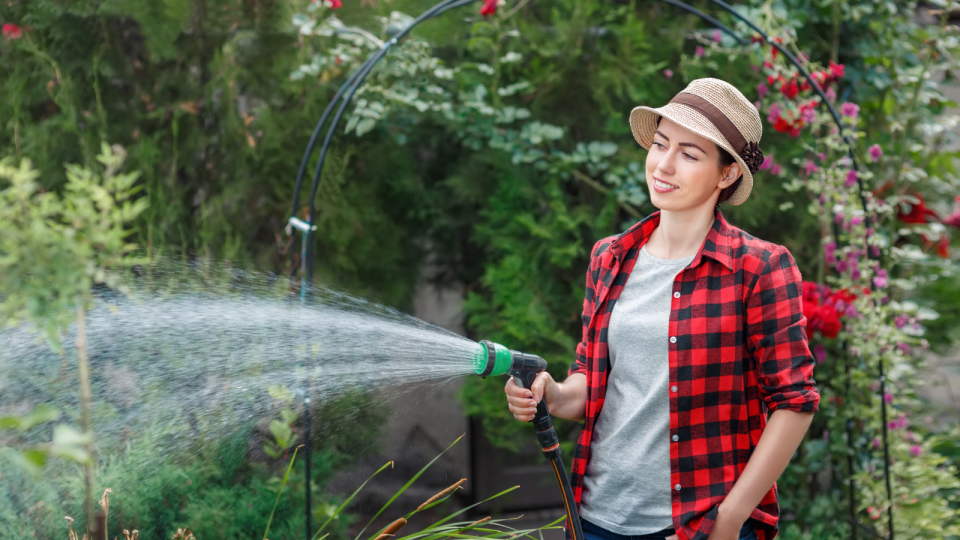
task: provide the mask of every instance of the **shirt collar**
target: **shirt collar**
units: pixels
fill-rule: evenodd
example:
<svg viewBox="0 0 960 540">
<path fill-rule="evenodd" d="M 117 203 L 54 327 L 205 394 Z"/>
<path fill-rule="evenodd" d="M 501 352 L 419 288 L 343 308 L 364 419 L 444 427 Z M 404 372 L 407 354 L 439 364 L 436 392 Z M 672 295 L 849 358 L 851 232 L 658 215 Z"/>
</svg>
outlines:
<svg viewBox="0 0 960 540">
<path fill-rule="evenodd" d="M 700 264 L 702 257 L 709 257 L 732 271 L 735 248 L 732 240 L 737 237 L 735 230 L 725 219 L 720 211 L 716 210 L 715 219 L 700 249 L 690 264 L 691 269 Z M 660 221 L 660 210 L 643 219 L 621 234 L 612 242 L 609 249 L 612 256 L 617 257 L 635 247 L 640 248 L 647 242 Z"/>
</svg>

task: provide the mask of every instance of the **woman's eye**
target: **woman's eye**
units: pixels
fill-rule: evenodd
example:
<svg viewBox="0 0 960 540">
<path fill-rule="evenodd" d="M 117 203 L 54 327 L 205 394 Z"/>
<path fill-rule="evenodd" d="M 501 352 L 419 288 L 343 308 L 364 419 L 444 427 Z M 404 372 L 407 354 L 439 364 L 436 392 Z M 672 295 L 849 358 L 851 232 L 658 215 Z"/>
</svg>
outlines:
<svg viewBox="0 0 960 540">
<path fill-rule="evenodd" d="M 666 147 L 661 143 L 659 142 L 654 142 L 653 144 L 659 149 L 662 149 Z"/>
<path fill-rule="evenodd" d="M 688 159 L 696 162 L 697 158 L 688 153 L 684 153 L 683 155 Z"/>
</svg>

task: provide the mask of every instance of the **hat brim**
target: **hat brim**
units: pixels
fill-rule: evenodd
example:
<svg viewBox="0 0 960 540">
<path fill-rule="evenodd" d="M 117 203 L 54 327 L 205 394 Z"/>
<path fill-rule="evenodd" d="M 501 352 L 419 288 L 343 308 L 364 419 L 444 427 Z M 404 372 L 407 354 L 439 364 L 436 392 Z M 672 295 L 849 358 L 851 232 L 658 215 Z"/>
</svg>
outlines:
<svg viewBox="0 0 960 540">
<path fill-rule="evenodd" d="M 731 154 L 741 167 L 742 179 L 738 188 L 726 202 L 734 206 L 742 204 L 750 195 L 753 185 L 753 175 L 747 165 L 722 134 L 712 123 L 697 110 L 680 103 L 669 103 L 663 107 L 655 108 L 644 106 L 637 107 L 632 110 L 630 116 L 630 125 L 635 140 L 644 148 L 649 150 L 653 143 L 659 117 L 667 118 L 690 132 L 710 140 Z"/>
</svg>

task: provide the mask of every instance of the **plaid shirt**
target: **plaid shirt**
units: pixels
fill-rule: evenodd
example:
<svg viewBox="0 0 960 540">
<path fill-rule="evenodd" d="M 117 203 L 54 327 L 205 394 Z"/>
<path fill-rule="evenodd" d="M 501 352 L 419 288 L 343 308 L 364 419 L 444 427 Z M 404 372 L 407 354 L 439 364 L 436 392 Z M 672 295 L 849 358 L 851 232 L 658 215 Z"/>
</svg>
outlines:
<svg viewBox="0 0 960 540">
<path fill-rule="evenodd" d="M 819 395 L 812 376 L 814 361 L 808 347 L 801 301 L 801 276 L 791 255 L 784 247 L 762 241 L 731 225 L 718 213 L 699 253 L 675 279 L 669 327 L 669 370 L 671 494 L 674 526 L 681 540 L 705 540 L 713 527 L 718 507 L 743 471 L 766 425 L 768 411 L 784 409 L 809 413 L 818 409 Z M 606 238 L 594 245 L 587 279 L 583 313 L 583 339 L 577 348 L 577 358 L 568 373 L 585 373 L 588 390 L 584 424 L 574 456 L 572 478 L 576 502 L 580 504 L 594 427 L 604 404 L 608 366 L 607 332 L 614 307 L 644 245 L 659 223 L 659 211 L 619 235 Z M 758 540 L 772 540 L 778 533 L 779 506 L 775 484 L 749 516 L 756 521 Z"/>
</svg>

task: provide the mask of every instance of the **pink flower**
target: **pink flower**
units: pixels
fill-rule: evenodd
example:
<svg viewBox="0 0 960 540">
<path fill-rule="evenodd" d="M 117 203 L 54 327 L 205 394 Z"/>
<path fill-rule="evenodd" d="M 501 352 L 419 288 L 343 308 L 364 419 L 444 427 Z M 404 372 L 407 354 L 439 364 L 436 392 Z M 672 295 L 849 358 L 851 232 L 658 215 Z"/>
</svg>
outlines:
<svg viewBox="0 0 960 540">
<path fill-rule="evenodd" d="M 850 170 L 847 174 L 843 187 L 850 188 L 857 184 L 858 179 L 858 175 L 856 171 Z"/>
<path fill-rule="evenodd" d="M 894 321 L 896 329 L 900 329 L 906 326 L 909 320 L 909 316 L 905 314 L 900 314 L 895 317 Z"/>
<path fill-rule="evenodd" d="M 828 101 L 833 102 L 837 98 L 835 90 L 831 87 L 829 87 L 825 92 L 826 98 L 827 96 Z"/>
<path fill-rule="evenodd" d="M 719 30 L 714 30 L 712 37 L 713 37 L 713 41 L 717 43 L 720 43 L 722 38 L 721 33 Z"/>
<path fill-rule="evenodd" d="M 809 175 L 819 170 L 812 160 L 808 160 L 803 166 L 803 171 L 804 169 L 805 174 Z"/>
<path fill-rule="evenodd" d="M 825 347 L 821 344 L 817 344 L 812 351 L 818 365 L 823 363 L 826 359 L 827 355 Z"/>
<path fill-rule="evenodd" d="M 910 452 L 914 457 L 919 457 L 922 453 L 923 452 L 922 447 L 918 445 L 915 445 L 911 447 Z"/>
<path fill-rule="evenodd" d="M 837 246 L 835 242 L 831 242 L 823 246 L 824 248 L 825 260 L 827 264 L 834 264 L 836 261 L 835 253 Z"/>
<path fill-rule="evenodd" d="M 780 175 L 782 169 L 781 165 L 778 164 L 774 164 L 771 168 L 770 172 L 771 174 L 776 176 Z"/>
<path fill-rule="evenodd" d="M 878 288 L 886 288 L 887 284 L 888 275 L 886 269 L 880 268 L 876 271 L 876 275 L 873 279 L 873 284 Z"/>
<path fill-rule="evenodd" d="M 872 445 L 874 449 L 879 449 L 880 447 L 880 442 L 879 438 L 874 438 L 872 442 Z"/>
<path fill-rule="evenodd" d="M 897 346 L 905 355 L 909 355 L 910 353 L 910 346 L 906 343 L 902 342 L 897 345 Z"/>
<path fill-rule="evenodd" d="M 806 123 L 811 123 L 815 121 L 816 117 L 816 111 L 812 108 L 804 108 L 801 112 L 801 119 Z"/>
<path fill-rule="evenodd" d="M 10 40 L 20 39 L 22 37 L 23 29 L 17 25 L 8 23 L 3 25 L 2 30 L 4 37 Z"/>
<path fill-rule="evenodd" d="M 342 1 L 340 0 L 325 0 L 324 3 L 327 7 L 333 10 L 340 9 L 342 6 Z"/>
<path fill-rule="evenodd" d="M 767 122 L 773 123 L 780 119 L 780 106 L 775 103 L 770 103 L 770 116 L 767 117 Z"/>
<path fill-rule="evenodd" d="M 759 97 L 762 99 L 767 95 L 769 90 L 768 89 L 767 85 L 765 83 L 761 82 L 756 87 Z"/>
<path fill-rule="evenodd" d="M 705 55 L 705 49 L 701 46 L 697 46 L 695 52 L 696 55 L 701 57 Z"/>
<path fill-rule="evenodd" d="M 673 70 L 668 69 L 664 69 L 662 73 L 667 78 L 671 80 L 674 74 Z"/>
<path fill-rule="evenodd" d="M 879 144 L 875 144 L 869 147 L 868 151 L 874 162 L 877 162 L 883 154 L 883 152 Z"/>
<path fill-rule="evenodd" d="M 861 216 L 855 216 L 851 218 L 850 222 L 850 226 L 856 226 L 862 223 L 863 221 L 863 217 Z"/>
<path fill-rule="evenodd" d="M 845 116 L 849 117 L 854 118 L 858 115 L 859 110 L 859 106 L 853 103 L 847 102 L 842 105 L 840 113 Z"/>
<path fill-rule="evenodd" d="M 759 168 L 759 170 L 768 170 L 772 168 L 774 162 L 772 156 L 765 156 Z"/>
<path fill-rule="evenodd" d="M 893 402 L 893 395 L 889 392 L 884 394 L 883 399 L 885 402 L 889 404 Z"/>
<path fill-rule="evenodd" d="M 818 158 L 821 162 L 825 160 L 825 154 L 821 152 L 822 153 L 818 153 Z"/>
</svg>

